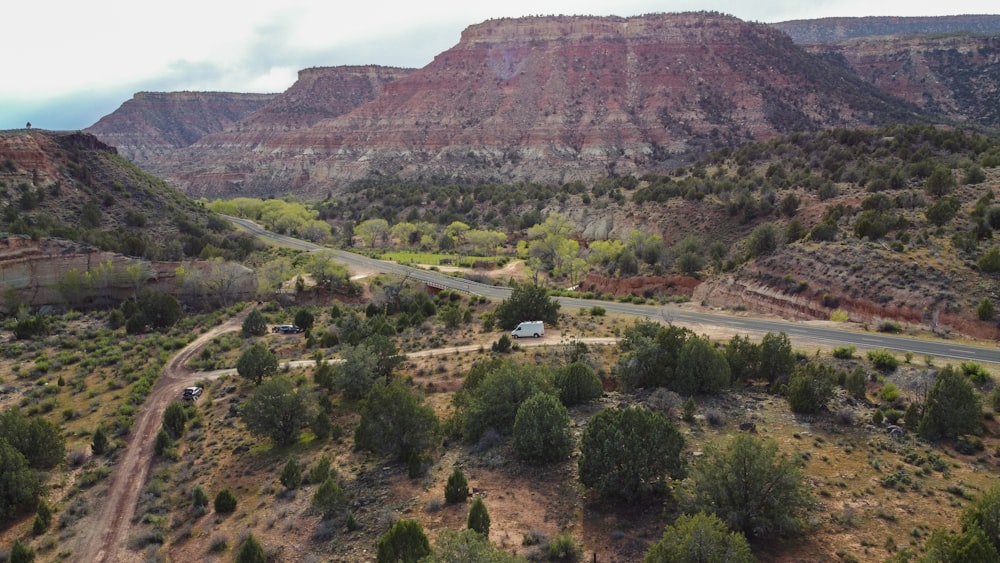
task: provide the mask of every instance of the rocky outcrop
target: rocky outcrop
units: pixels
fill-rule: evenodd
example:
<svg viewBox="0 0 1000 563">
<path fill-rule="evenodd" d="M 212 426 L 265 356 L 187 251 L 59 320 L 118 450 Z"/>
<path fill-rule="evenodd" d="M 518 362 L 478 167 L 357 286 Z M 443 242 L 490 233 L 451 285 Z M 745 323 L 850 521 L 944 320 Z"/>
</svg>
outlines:
<svg viewBox="0 0 1000 563">
<path fill-rule="evenodd" d="M 873 37 L 805 47 L 810 51 L 829 60 L 840 61 L 874 86 L 920 107 L 927 111 L 951 120 L 993 128 L 1000 128 L 1000 36 L 957 34 L 953 35 L 932 35 Z"/>
<path fill-rule="evenodd" d="M 158 158 L 174 149 L 188 146 L 207 134 L 223 130 L 261 108 L 274 99 L 277 94 L 254 94 L 215 92 L 139 92 L 115 111 L 85 130 L 110 145 L 117 147 L 122 155 L 141 165 L 155 162 Z"/>
<path fill-rule="evenodd" d="M 908 121 L 917 111 L 888 97 L 843 68 L 820 61 L 794 45 L 786 35 L 770 27 L 712 13 L 692 13 L 634 17 L 545 17 L 493 20 L 467 28 L 456 46 L 437 56 L 429 65 L 385 85 L 380 96 L 341 116 L 316 122 L 309 127 L 253 138 L 254 144 L 204 141 L 177 153 L 155 171 L 193 196 L 276 195 L 290 192 L 309 196 L 340 191 L 352 180 L 386 176 L 415 179 L 448 178 L 558 182 L 665 168 L 716 148 L 796 130 L 871 125 L 877 120 Z"/>
<path fill-rule="evenodd" d="M 788 34 L 796 43 L 809 44 L 836 42 L 850 39 L 892 35 L 972 33 L 981 34 L 1000 34 L 1000 15 L 956 15 L 933 17 L 892 17 L 882 16 L 860 17 L 839 17 L 804 20 L 794 20 L 770 24 L 774 27 Z"/>
<path fill-rule="evenodd" d="M 24 304 L 32 307 L 55 306 L 83 307 L 106 306 L 135 296 L 144 289 L 149 288 L 172 294 L 192 305 L 208 303 L 228 303 L 255 298 L 258 278 L 253 270 L 237 264 L 201 261 L 181 262 L 144 261 L 109 252 L 105 252 L 66 241 L 52 239 L 32 240 L 26 237 L 0 237 L 0 292 L 5 298 L 0 303 L 0 312 L 9 313 L 9 308 Z"/>
</svg>

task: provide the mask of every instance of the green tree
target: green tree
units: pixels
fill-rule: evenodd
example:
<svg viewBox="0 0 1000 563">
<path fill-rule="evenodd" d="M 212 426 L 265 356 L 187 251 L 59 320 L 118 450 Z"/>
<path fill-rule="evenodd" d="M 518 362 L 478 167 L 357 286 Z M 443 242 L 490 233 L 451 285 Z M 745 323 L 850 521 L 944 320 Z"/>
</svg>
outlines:
<svg viewBox="0 0 1000 563">
<path fill-rule="evenodd" d="M 297 389 L 291 380 L 283 376 L 276 376 L 259 386 L 245 403 L 242 418 L 249 431 L 255 435 L 269 438 L 276 446 L 286 446 L 294 443 L 298 440 L 302 427 L 313 418 L 313 404 L 310 396 L 304 391 Z"/>
<path fill-rule="evenodd" d="M 531 462 L 544 463 L 566 459 L 572 449 L 572 436 L 570 432 L 570 419 L 565 406 L 554 396 L 544 393 L 537 393 L 523 402 L 517 411 L 513 429 L 513 448 L 520 459 Z"/>
<path fill-rule="evenodd" d="M 958 534 L 953 534 L 942 528 L 934 531 L 924 545 L 924 556 L 919 560 L 924 563 L 993 562 L 1000 560 L 1000 556 L 982 529 L 976 526 L 972 526 Z"/>
<path fill-rule="evenodd" d="M 977 265 L 980 270 L 986 273 L 995 273 L 1000 272 L 1000 247 L 993 246 L 977 260 Z"/>
<path fill-rule="evenodd" d="M 252 309 L 243 322 L 241 330 L 244 337 L 263 336 L 267 333 L 267 323 L 262 313 L 257 309 Z"/>
<path fill-rule="evenodd" d="M 619 379 L 626 390 L 661 386 L 672 388 L 675 370 L 682 349 L 686 341 L 694 335 L 689 329 L 675 326 L 664 326 L 651 321 L 639 321 L 626 329 L 619 346 L 623 354 L 619 359 L 616 370 Z"/>
<path fill-rule="evenodd" d="M 706 455 L 694 468 L 692 474 L 695 484 L 695 505 L 715 513 L 729 528 L 754 538 L 795 533 L 801 529 L 801 514 L 809 505 L 810 499 L 802 478 L 798 459 L 779 455 L 777 442 L 770 440 L 760 440 L 749 434 L 738 434 L 725 449 L 719 449 L 713 445 L 706 446 Z"/>
<path fill-rule="evenodd" d="M 361 420 L 355 432 L 355 441 L 356 447 L 403 460 L 413 452 L 421 452 L 429 450 L 437 446 L 440 440 L 440 423 L 432 408 L 423 404 L 421 400 L 405 383 L 398 379 L 394 379 L 387 384 L 377 384 L 360 405 Z"/>
<path fill-rule="evenodd" d="M 309 424 L 317 441 L 322 442 L 327 440 L 331 436 L 332 427 L 329 416 L 326 411 L 322 409 L 318 409 L 314 420 Z"/>
<path fill-rule="evenodd" d="M 789 338 L 785 333 L 768 332 L 761 340 L 759 351 L 759 362 L 760 376 L 767 377 L 770 384 L 781 378 L 790 376 L 795 366 L 795 358 Z"/>
<path fill-rule="evenodd" d="M 284 487 L 291 490 L 298 488 L 302 481 L 302 468 L 294 458 L 290 458 L 286 463 L 280 475 L 279 480 Z"/>
<path fill-rule="evenodd" d="M 323 455 L 309 471 L 308 478 L 309 483 L 314 484 L 319 484 L 325 481 L 331 473 L 331 460 L 327 455 Z"/>
<path fill-rule="evenodd" d="M 275 354 L 259 343 L 254 343 L 239 356 L 236 366 L 237 372 L 240 376 L 251 381 L 256 385 L 260 385 L 264 378 L 273 375 L 278 369 L 278 360 Z"/>
<path fill-rule="evenodd" d="M 730 382 L 730 368 L 723 354 L 716 350 L 708 338 L 694 337 L 686 340 L 679 354 L 673 380 L 670 388 L 680 394 L 685 395 L 691 395 L 698 392 L 712 394 L 719 393 L 728 387 Z"/>
<path fill-rule="evenodd" d="M 32 563 L 35 559 L 35 552 L 33 548 L 21 542 L 19 538 L 15 538 L 15 540 L 9 555 L 8 563 Z"/>
<path fill-rule="evenodd" d="M 304 308 L 297 311 L 294 317 L 294 324 L 306 331 L 310 331 L 314 324 L 315 319 L 313 314 L 307 309 Z"/>
<path fill-rule="evenodd" d="M 954 189 L 956 182 L 951 170 L 944 166 L 938 164 L 924 182 L 924 188 L 927 193 L 934 197 L 940 197 L 948 194 Z"/>
<path fill-rule="evenodd" d="M 864 399 L 867 391 L 867 376 L 864 370 L 861 366 L 859 366 L 849 374 L 848 374 L 845 380 L 845 388 L 851 396 L 857 399 Z"/>
<path fill-rule="evenodd" d="M 418 522 L 411 520 L 398 520 L 391 529 L 380 537 L 377 544 L 377 563 L 416 562 L 432 554 L 428 539 L 421 526 Z"/>
<path fill-rule="evenodd" d="M 48 529 L 51 523 L 52 513 L 52 509 L 44 499 L 39 499 L 35 517 L 32 528 L 32 534 L 36 536 L 40 535 Z"/>
<path fill-rule="evenodd" d="M 163 419 L 163 427 L 173 440 L 179 439 L 183 434 L 187 419 L 187 413 L 183 404 L 177 401 L 172 401 L 167 407 L 164 412 Z"/>
<path fill-rule="evenodd" d="M 29 418 L 18 409 L 12 408 L 0 413 L 0 437 L 5 438 L 8 443 L 24 455 L 30 467 L 37 469 L 51 469 L 63 461 L 65 457 L 65 437 L 58 427 L 41 417 L 35 417 Z"/>
<path fill-rule="evenodd" d="M 554 378 L 554 383 L 559 393 L 559 399 L 568 407 L 594 400 L 602 396 L 603 392 L 603 386 L 600 378 L 594 369 L 582 362 L 577 361 L 557 369 Z"/>
<path fill-rule="evenodd" d="M 463 503 L 467 500 L 469 493 L 468 483 L 463 471 L 459 467 L 455 467 L 448 479 L 445 486 L 445 498 L 447 503 Z"/>
<path fill-rule="evenodd" d="M 715 515 L 699 512 L 693 516 L 682 515 L 670 526 L 666 528 L 660 541 L 654 544 L 646 554 L 644 559 L 644 563 L 671 563 L 675 562 L 704 563 L 724 562 L 731 563 L 748 563 L 756 561 L 745 537 L 741 532 L 731 532 L 727 529 L 726 524 Z"/>
<path fill-rule="evenodd" d="M 518 409 L 525 400 L 537 393 L 551 391 L 547 369 L 542 366 L 517 365 L 512 362 L 503 362 L 491 369 L 475 387 L 463 391 L 463 397 L 459 398 L 461 409 L 462 435 L 469 440 L 477 440 L 487 429 L 491 429 L 508 436 L 512 431 Z"/>
<path fill-rule="evenodd" d="M 927 395 L 924 411 L 919 427 L 919 433 L 925 438 L 931 440 L 956 437 L 967 434 L 978 434 L 980 430 L 980 419 L 982 415 L 981 401 L 972 384 L 961 372 L 948 365 L 939 371 Z"/>
<path fill-rule="evenodd" d="M 777 249 L 780 241 L 780 237 L 778 229 L 774 223 L 763 223 L 754 228 L 747 240 L 747 251 L 750 258 L 756 258 L 764 255 L 769 254 Z"/>
<path fill-rule="evenodd" d="M 796 366 L 788 384 L 787 398 L 791 409 L 794 413 L 814 414 L 822 411 L 834 394 L 836 378 L 834 369 L 830 366 L 813 362 L 804 365 Z"/>
<path fill-rule="evenodd" d="M 107 433 L 102 424 L 99 424 L 94 432 L 91 446 L 91 450 L 94 455 L 102 455 L 108 451 L 109 443 L 109 438 Z"/>
<path fill-rule="evenodd" d="M 995 309 L 992 301 L 988 298 L 984 298 L 977 307 L 977 316 L 980 321 L 992 321 L 995 315 Z"/>
<path fill-rule="evenodd" d="M 510 297 L 502 301 L 495 309 L 494 318 L 497 325 L 506 330 L 512 330 L 522 321 L 541 320 L 550 325 L 557 324 L 560 305 L 548 295 L 544 287 L 530 284 L 515 285 Z"/>
<path fill-rule="evenodd" d="M 268 559 L 265 551 L 261 543 L 250 532 L 242 544 L 235 558 L 235 563 L 267 563 Z"/>
<path fill-rule="evenodd" d="M 156 290 L 144 289 L 137 302 L 137 310 L 144 322 L 156 330 L 160 330 L 171 327 L 183 317 L 183 310 L 177 299 L 172 295 Z"/>
<path fill-rule="evenodd" d="M 643 409 L 633 407 L 624 409 L 606 409 L 595 415 L 583 433 L 579 463 L 580 481 L 586 486 L 594 489 L 603 496 L 619 497 L 627 501 L 632 501 L 648 493 L 663 491 L 668 477 L 680 478 L 683 474 L 683 467 L 680 455 L 685 439 L 666 416 Z"/>
<path fill-rule="evenodd" d="M 341 487 L 338 483 L 334 475 L 330 475 L 323 481 L 314 494 L 312 501 L 312 506 L 326 518 L 330 518 L 347 508 L 347 498 Z"/>
<path fill-rule="evenodd" d="M 342 362 L 334 366 L 334 380 L 338 389 L 342 391 L 345 397 L 351 400 L 360 400 L 368 394 L 375 382 L 375 375 L 378 359 L 370 349 L 362 344 L 358 346 L 346 346 L 341 353 Z"/>
<path fill-rule="evenodd" d="M 27 340 L 32 339 L 38 336 L 44 336 L 48 334 L 50 329 L 48 322 L 44 316 L 40 315 L 32 315 L 19 319 L 13 329 L 13 335 L 18 340 Z"/>
<path fill-rule="evenodd" d="M 760 347 L 747 336 L 734 335 L 727 343 L 724 352 L 725 358 L 730 368 L 731 380 L 736 381 L 747 381 L 756 377 L 759 371 L 760 353 Z"/>
<path fill-rule="evenodd" d="M 209 499 L 207 493 L 201 485 L 196 485 L 192 490 L 192 506 L 197 511 L 202 511 L 207 508 Z"/>
<path fill-rule="evenodd" d="M 354 227 L 353 233 L 364 241 L 369 248 L 374 248 L 378 242 L 384 244 L 389 232 L 389 227 L 388 222 L 384 219 L 377 218 L 367 220 L 360 223 Z"/>
<path fill-rule="evenodd" d="M 467 528 L 485 537 L 488 537 L 491 521 L 485 504 L 481 496 L 475 496 L 469 510 L 467 522 Z"/>
<path fill-rule="evenodd" d="M 227 487 L 221 490 L 216 496 L 214 502 L 214 508 L 216 512 L 222 514 L 234 512 L 237 506 L 237 500 L 231 489 Z"/>
<path fill-rule="evenodd" d="M 443 529 L 438 536 L 433 554 L 426 559 L 420 560 L 424 563 L 466 563 L 470 562 L 483 563 L 524 563 L 526 559 L 508 554 L 502 549 L 491 543 L 488 538 L 481 535 L 470 529 L 460 531 L 448 529 Z"/>
<path fill-rule="evenodd" d="M 173 445 L 173 441 L 167 431 L 162 428 L 156 435 L 154 443 L 154 453 L 158 456 L 165 456 L 167 453 L 172 451 Z"/>
<path fill-rule="evenodd" d="M 967 531 L 977 528 L 983 531 L 986 537 L 996 551 L 1000 554 L 1000 487 L 994 486 L 980 495 L 966 507 L 961 516 L 962 531 Z"/>
</svg>

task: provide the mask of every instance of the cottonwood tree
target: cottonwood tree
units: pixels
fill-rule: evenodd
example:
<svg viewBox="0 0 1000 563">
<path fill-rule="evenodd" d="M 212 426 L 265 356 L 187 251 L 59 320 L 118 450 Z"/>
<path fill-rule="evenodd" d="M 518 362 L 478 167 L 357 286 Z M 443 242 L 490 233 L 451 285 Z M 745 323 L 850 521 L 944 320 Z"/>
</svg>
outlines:
<svg viewBox="0 0 1000 563">
<path fill-rule="evenodd" d="M 385 219 L 376 218 L 367 220 L 360 223 L 354 227 L 354 234 L 363 240 L 369 248 L 374 248 L 377 242 L 384 242 L 390 231 L 388 223 Z"/>
</svg>

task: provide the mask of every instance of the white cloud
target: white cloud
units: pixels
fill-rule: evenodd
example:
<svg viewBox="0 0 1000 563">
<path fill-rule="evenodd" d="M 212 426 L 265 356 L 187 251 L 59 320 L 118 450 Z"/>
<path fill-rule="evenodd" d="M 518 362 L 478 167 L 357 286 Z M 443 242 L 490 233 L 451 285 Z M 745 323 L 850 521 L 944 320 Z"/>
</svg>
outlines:
<svg viewBox="0 0 1000 563">
<path fill-rule="evenodd" d="M 326 2 L 319 0 L 177 0 L 153 3 L 130 0 L 35 0 L 8 3 L 0 28 L 0 52 L 5 54 L 4 82 L 0 85 L 0 128 L 21 127 L 28 118 L 41 127 L 80 128 L 88 126 L 140 90 L 167 90 L 281 91 L 290 86 L 301 68 L 347 64 L 376 64 L 417 67 L 428 63 L 436 54 L 456 44 L 463 28 L 491 18 L 554 14 L 635 15 L 646 13 L 715 10 L 748 20 L 769 22 L 803 18 L 878 15 L 942 15 L 962 13 L 996 13 L 995 1 L 965 0 L 949 3 L 917 1 L 876 3 L 869 0 L 776 0 L 768 2 L 720 0 L 710 4 L 702 0 L 506 0 L 502 2 L 476 2 L 377 0 L 362 2 Z"/>
</svg>

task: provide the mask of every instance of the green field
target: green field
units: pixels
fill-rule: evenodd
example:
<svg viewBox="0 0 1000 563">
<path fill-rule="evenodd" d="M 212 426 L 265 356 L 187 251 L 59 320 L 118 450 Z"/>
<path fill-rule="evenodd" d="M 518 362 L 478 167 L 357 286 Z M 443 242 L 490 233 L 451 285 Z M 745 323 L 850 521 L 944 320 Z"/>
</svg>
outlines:
<svg viewBox="0 0 1000 563">
<path fill-rule="evenodd" d="M 437 253 L 425 253 L 405 251 L 393 251 L 384 253 L 380 257 L 381 259 L 388 260 L 403 264 L 421 264 L 437 266 L 442 265 L 472 267 L 477 263 L 488 263 L 498 267 L 509 259 L 504 256 L 474 256 Z"/>
</svg>

